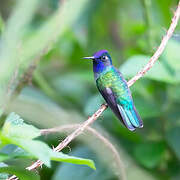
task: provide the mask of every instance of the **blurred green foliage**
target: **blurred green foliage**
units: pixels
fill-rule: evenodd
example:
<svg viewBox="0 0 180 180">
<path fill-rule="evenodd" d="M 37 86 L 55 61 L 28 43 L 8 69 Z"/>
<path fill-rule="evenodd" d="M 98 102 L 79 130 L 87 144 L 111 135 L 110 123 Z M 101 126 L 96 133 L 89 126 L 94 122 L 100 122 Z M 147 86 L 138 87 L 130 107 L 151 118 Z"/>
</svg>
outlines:
<svg viewBox="0 0 180 180">
<path fill-rule="evenodd" d="M 15 113 L 11 113 L 7 118 L 4 124 L 1 132 L 0 135 L 1 148 L 9 144 L 13 144 L 18 146 L 22 148 L 28 152 L 29 153 L 21 152 L 16 150 L 16 152 L 8 154 L 3 154 L 3 152 L 0 156 L 1 160 L 3 161 L 14 158 L 20 157 L 24 157 L 34 159 L 38 159 L 42 161 L 46 166 L 50 167 L 50 160 L 66 162 L 78 164 L 83 164 L 87 165 L 92 168 L 95 169 L 94 163 L 91 160 L 78 158 L 66 155 L 60 152 L 55 152 L 51 149 L 44 143 L 40 141 L 34 139 L 40 136 L 41 134 L 40 130 L 31 125 L 29 125 L 25 124 L 21 118 L 16 114 Z"/>
<path fill-rule="evenodd" d="M 11 111 L 20 115 L 25 121 L 34 126 L 26 125 L 22 130 L 19 126 L 11 131 L 7 131 L 11 134 L 8 138 L 8 133 L 4 134 L 13 145 L 7 145 L 0 150 L 0 171 L 6 173 L 0 174 L 1 179 L 7 178 L 7 173 L 27 176 L 36 176 L 32 174 L 27 175 L 23 169 L 31 163 L 29 159 L 41 158 L 48 165 L 49 159 L 60 161 L 55 158 L 48 157 L 44 149 L 48 147 L 43 141 L 54 146 L 64 137 L 64 132 L 39 138 L 44 148 L 39 145 L 32 151 L 30 144 L 26 142 L 28 140 L 34 143 L 34 137 L 38 136 L 39 129 L 33 127 L 47 128 L 83 122 L 97 109 L 103 101 L 94 84 L 91 62 L 83 60 L 82 56 L 91 56 L 96 50 L 106 49 L 110 52 L 115 66 L 119 68 L 127 80 L 132 77 L 146 64 L 160 42 L 162 37 L 170 24 L 173 13 L 179 0 L 148 0 L 122 1 L 114 0 L 109 1 L 103 0 L 96 1 L 84 0 L 69 0 L 65 1 L 51 0 L 36 1 L 22 0 L 13 1 L 7 0 L 1 0 L 0 7 L 0 91 L 1 136 L 7 122 L 6 117 Z M 180 38 L 180 22 L 173 36 L 159 60 L 148 73 L 131 87 L 134 102 L 144 122 L 144 128 L 131 133 L 122 126 L 109 109 L 105 111 L 102 115 L 93 125 L 99 132 L 108 137 L 118 151 L 128 180 L 144 179 L 148 180 L 159 179 L 180 179 L 180 144 L 179 140 L 180 132 Z M 94 135 L 84 133 L 70 144 L 71 154 L 79 157 L 93 159 L 98 170 L 94 171 L 87 167 L 62 163 L 52 162 L 51 168 L 43 168 L 40 172 L 41 179 L 74 179 L 103 180 L 122 179 L 122 167 L 118 166 L 113 154 L 102 141 L 97 140 Z M 26 137 L 26 140 L 12 142 L 14 135 Z M 64 152 L 68 153 L 69 149 L 65 148 Z M 18 163 L 19 169 L 14 168 Z M 31 75 L 33 71 L 32 82 L 31 84 Z"/>
</svg>

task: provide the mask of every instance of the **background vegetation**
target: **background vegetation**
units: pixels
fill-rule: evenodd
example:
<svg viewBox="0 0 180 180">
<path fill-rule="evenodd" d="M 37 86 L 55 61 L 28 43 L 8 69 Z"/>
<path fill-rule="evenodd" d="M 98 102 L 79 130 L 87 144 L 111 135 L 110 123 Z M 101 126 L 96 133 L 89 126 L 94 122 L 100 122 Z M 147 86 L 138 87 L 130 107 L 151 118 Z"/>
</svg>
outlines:
<svg viewBox="0 0 180 180">
<path fill-rule="evenodd" d="M 69 0 L 60 2 L 56 0 L 31 1 L 27 0 L 14 1 L 10 0 L 0 0 L 0 33 L 1 37 L 0 44 L 0 108 L 2 129 L 0 134 L 1 146 L 0 155 L 1 165 L 0 171 L 18 175 L 24 179 L 30 177 L 34 179 L 39 178 L 36 173 L 30 174 L 22 169 L 31 164 L 33 159 L 41 159 L 49 167 L 50 160 L 62 161 L 62 155 L 52 154 L 46 144 L 51 147 L 56 145 L 68 134 L 64 132 L 40 137 L 36 140 L 40 133 L 38 128 L 47 128 L 83 122 L 99 108 L 103 100 L 96 88 L 93 77 L 91 62 L 81 59 L 85 56 L 90 56 L 99 49 L 106 49 L 110 52 L 115 66 L 119 67 L 126 79 L 133 77 L 145 64 L 158 46 L 170 23 L 173 12 L 178 4 L 178 0 L 136 0 L 132 1 L 106 0 Z M 81 161 L 74 157 L 70 162 L 80 164 L 86 164 L 93 168 L 93 162 L 87 159 L 92 159 L 95 163 L 96 171 L 86 166 L 51 161 L 51 168 L 44 166 L 39 172 L 41 179 L 64 180 L 74 179 L 81 180 L 107 180 L 122 179 L 122 173 L 124 169 L 128 180 L 144 179 L 148 180 L 159 179 L 180 179 L 180 58 L 179 52 L 180 48 L 180 23 L 173 37 L 168 43 L 167 47 L 158 62 L 145 76 L 134 84 L 131 88 L 135 104 L 144 122 L 144 128 L 132 133 L 124 128 L 109 109 L 93 124 L 93 128 L 109 139 L 117 149 L 122 162 L 120 166 L 117 165 L 113 152 L 91 132 L 85 132 L 62 151 L 65 153 L 86 159 Z M 3 173 L 0 179 L 7 178 L 7 174 Z M 17 166 L 18 168 L 7 168 Z"/>
</svg>

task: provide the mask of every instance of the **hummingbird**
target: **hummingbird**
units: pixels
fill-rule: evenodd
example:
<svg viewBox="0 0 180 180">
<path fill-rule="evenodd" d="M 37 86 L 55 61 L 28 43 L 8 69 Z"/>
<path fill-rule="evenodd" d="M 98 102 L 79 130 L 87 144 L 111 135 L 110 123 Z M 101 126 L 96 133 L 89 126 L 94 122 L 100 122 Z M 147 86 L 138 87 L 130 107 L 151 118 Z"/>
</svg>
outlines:
<svg viewBox="0 0 180 180">
<path fill-rule="evenodd" d="M 126 80 L 124 78 L 120 71 L 113 66 L 111 57 L 107 50 L 101 50 L 97 52 L 92 56 L 88 57 L 84 57 L 84 59 L 91 59 L 93 62 L 93 68 L 94 76 L 96 83 L 98 89 L 108 105 L 114 113 L 119 120 L 131 131 L 133 131 L 137 128 L 141 128 L 143 127 L 143 123 L 137 111 L 133 102 L 132 96 Z"/>
</svg>

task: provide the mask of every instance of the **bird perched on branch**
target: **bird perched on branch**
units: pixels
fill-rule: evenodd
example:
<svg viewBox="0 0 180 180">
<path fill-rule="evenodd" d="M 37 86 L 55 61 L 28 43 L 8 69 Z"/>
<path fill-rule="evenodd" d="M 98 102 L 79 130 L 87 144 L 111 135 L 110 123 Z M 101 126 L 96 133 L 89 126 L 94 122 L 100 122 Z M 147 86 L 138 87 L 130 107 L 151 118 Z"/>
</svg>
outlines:
<svg viewBox="0 0 180 180">
<path fill-rule="evenodd" d="M 114 113 L 122 122 L 129 130 L 133 131 L 137 128 L 142 128 L 143 126 L 142 120 L 137 112 L 132 99 L 131 93 L 126 81 L 120 72 L 112 65 L 112 61 L 110 56 L 107 50 L 100 50 L 90 57 L 86 57 L 83 59 L 91 59 L 93 62 L 93 69 L 97 87 L 99 91 L 104 98 L 108 105 L 112 110 Z"/>
</svg>

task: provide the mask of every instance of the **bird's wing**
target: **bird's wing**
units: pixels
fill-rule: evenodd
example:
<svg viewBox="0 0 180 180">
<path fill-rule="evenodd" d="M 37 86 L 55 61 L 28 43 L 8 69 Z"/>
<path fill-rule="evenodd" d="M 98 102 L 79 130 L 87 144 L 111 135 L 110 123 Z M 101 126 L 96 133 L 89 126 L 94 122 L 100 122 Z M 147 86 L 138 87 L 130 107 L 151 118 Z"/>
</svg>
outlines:
<svg viewBox="0 0 180 180">
<path fill-rule="evenodd" d="M 113 92 L 112 92 L 111 88 L 103 88 L 103 89 L 98 86 L 97 86 L 101 94 L 104 98 L 108 105 L 112 110 L 115 114 L 123 123 L 129 130 L 134 131 L 135 129 L 135 128 L 129 120 L 129 119 L 124 111 L 122 106 L 118 104 L 117 103 L 116 97 L 115 97 Z"/>
</svg>

